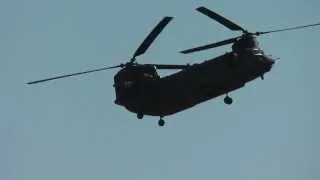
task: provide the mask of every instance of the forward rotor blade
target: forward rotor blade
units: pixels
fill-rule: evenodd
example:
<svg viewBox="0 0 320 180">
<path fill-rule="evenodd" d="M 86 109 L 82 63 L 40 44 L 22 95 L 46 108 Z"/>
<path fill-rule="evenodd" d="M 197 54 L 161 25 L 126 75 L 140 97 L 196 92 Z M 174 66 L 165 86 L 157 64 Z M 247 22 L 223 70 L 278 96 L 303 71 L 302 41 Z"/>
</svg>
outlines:
<svg viewBox="0 0 320 180">
<path fill-rule="evenodd" d="M 231 21 L 220 15 L 205 7 L 201 7 L 203 6 L 199 7 L 196 10 L 209 17 L 215 20 L 226 27 L 230 29 L 230 30 L 237 31 L 242 30 L 240 31 L 246 32 L 246 30 L 242 28 L 242 27 Z"/>
<path fill-rule="evenodd" d="M 135 60 L 135 57 L 140 55 L 144 53 L 149 48 L 152 43 L 162 31 L 173 18 L 174 17 L 164 17 L 154 28 L 145 39 L 137 49 L 133 56 L 132 60 L 131 58 L 131 62 L 132 64 Z"/>
<path fill-rule="evenodd" d="M 310 27 L 319 26 L 320 24 L 320 23 L 315 23 L 317 24 L 313 24 L 298 26 L 287 28 L 275 30 L 268 31 L 262 32 L 258 32 L 254 34 L 259 35 L 265 34 L 277 32 L 288 31 L 294 30 L 307 28 Z"/>
<path fill-rule="evenodd" d="M 184 69 L 190 66 L 191 65 L 178 65 L 164 64 L 145 64 L 148 65 L 154 66 L 158 69 Z"/>
<path fill-rule="evenodd" d="M 45 79 L 34 81 L 29 82 L 26 84 L 33 84 L 49 81 L 53 80 L 58 79 L 74 76 L 90 73 L 95 72 L 111 69 L 116 68 L 122 67 L 125 65 L 116 65 L 118 66 L 106 67 L 100 68 L 98 69 L 90 70 L 82 72 L 75 73 L 69 74 L 58 76 L 53 77 Z"/>
<path fill-rule="evenodd" d="M 233 38 L 218 42 L 202 46 L 194 48 L 181 51 L 179 52 L 185 54 L 186 54 L 195 52 L 204 50 L 217 47 L 233 43 L 234 42 L 235 42 L 238 37 L 234 38 Z"/>
</svg>

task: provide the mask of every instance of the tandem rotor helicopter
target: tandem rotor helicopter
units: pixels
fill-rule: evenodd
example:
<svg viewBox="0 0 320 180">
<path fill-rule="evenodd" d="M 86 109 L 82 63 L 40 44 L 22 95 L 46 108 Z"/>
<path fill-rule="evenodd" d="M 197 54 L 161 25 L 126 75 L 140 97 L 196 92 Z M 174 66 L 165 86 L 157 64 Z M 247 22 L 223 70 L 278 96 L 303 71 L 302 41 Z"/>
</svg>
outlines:
<svg viewBox="0 0 320 180">
<path fill-rule="evenodd" d="M 122 106 L 131 112 L 137 114 L 137 118 L 142 119 L 144 115 L 156 116 L 160 117 L 158 125 L 163 127 L 165 123 L 163 117 L 185 110 L 203 102 L 212 99 L 221 95 L 225 95 L 224 102 L 229 105 L 234 101 L 229 95 L 230 92 L 243 87 L 248 82 L 260 77 L 263 79 L 265 73 L 269 72 L 274 64 L 275 60 L 269 56 L 265 55 L 264 51 L 259 46 L 256 37 L 262 35 L 277 32 L 295 30 L 320 25 L 320 23 L 268 31 L 256 32 L 252 33 L 242 27 L 222 16 L 205 7 L 198 7 L 196 10 L 209 17 L 233 31 L 242 31 L 242 35 L 218 42 L 182 51 L 180 52 L 185 54 L 217 47 L 229 44 L 232 44 L 232 51 L 203 62 L 191 65 L 151 64 L 140 64 L 136 62 L 136 57 L 145 53 L 152 43 L 174 17 L 164 17 L 153 29 L 137 49 L 130 61 L 124 64 L 81 72 L 63 75 L 36 81 L 29 82 L 28 84 L 34 84 L 57 79 L 111 69 L 117 68 L 121 68 L 114 77 L 114 85 L 116 97 L 115 104 Z M 157 69 L 171 69 L 179 71 L 161 78 L 157 73 Z"/>
</svg>

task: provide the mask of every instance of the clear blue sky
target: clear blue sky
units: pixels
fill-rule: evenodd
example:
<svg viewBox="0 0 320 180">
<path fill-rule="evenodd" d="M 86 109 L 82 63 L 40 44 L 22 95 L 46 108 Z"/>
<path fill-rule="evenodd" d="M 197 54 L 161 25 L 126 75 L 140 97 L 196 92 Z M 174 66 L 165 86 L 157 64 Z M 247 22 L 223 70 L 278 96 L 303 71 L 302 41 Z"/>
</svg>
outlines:
<svg viewBox="0 0 320 180">
<path fill-rule="evenodd" d="M 76 72 L 107 65 L 116 65 L 121 62 L 126 62 L 155 24 L 166 15 L 175 17 L 146 54 L 139 58 L 139 63 L 193 63 L 208 59 L 230 50 L 229 46 L 190 55 L 180 55 L 178 51 L 187 48 L 239 35 L 193 10 L 198 6 L 203 5 L 224 15 L 252 31 L 261 31 L 282 27 L 320 22 L 320 2 L 316 0 L 244 0 L 236 2 L 229 0 L 204 1 L 140 0 L 131 1 L 73 0 L 1 0 L 0 5 L 0 83 L 0 180 L 82 180 L 93 179 L 126 180 L 178 180 L 210 179 L 229 180 L 315 180 L 320 179 L 320 148 L 319 133 L 320 107 L 319 54 L 320 28 L 268 35 L 259 38 L 260 43 L 266 53 L 281 58 L 270 73 L 266 75 L 264 81 L 258 80 L 231 94 L 235 101 L 232 106 L 226 106 L 221 97 L 199 105 L 194 108 L 166 118 L 167 123 L 164 128 L 158 128 L 157 123 L 158 117 L 146 117 L 142 120 L 137 120 L 135 115 L 114 104 L 113 76 L 116 70 L 61 80 L 33 86 L 26 86 L 26 82 L 62 73 Z"/>
</svg>

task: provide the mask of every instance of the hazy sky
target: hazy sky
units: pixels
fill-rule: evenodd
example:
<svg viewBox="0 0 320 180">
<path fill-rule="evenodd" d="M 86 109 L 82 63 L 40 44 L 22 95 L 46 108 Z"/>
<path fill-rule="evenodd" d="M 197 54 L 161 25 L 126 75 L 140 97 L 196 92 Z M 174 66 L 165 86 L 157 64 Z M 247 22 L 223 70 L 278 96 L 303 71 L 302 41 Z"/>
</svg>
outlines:
<svg viewBox="0 0 320 180">
<path fill-rule="evenodd" d="M 161 129 L 157 125 L 158 117 L 147 116 L 142 120 L 137 120 L 135 115 L 114 104 L 113 76 L 117 70 L 113 70 L 31 86 L 26 85 L 26 82 L 64 73 L 81 71 L 106 65 L 116 65 L 127 61 L 141 42 L 154 26 L 164 15 L 175 17 L 144 56 L 139 57 L 139 63 L 175 63 L 179 64 L 200 62 L 230 50 L 228 46 L 189 55 L 180 55 L 178 51 L 198 45 L 221 40 L 239 35 L 237 32 L 233 32 L 194 10 L 197 6 L 205 6 L 222 14 L 252 31 L 261 31 L 291 26 L 320 22 L 320 0 L 244 0 L 240 1 L 222 0 L 201 1 L 183 0 L 137 0 L 133 1 L 71 0 L 0 0 L 0 83 L 0 180 L 86 180 L 90 179 L 117 180 L 131 179 L 142 180 L 192 180 L 196 179 L 243 180 L 320 180 L 320 135 L 319 131 L 320 123 L 319 93 L 320 89 L 319 73 L 320 61 L 319 57 L 320 27 L 283 33 L 277 33 L 260 37 L 259 42 L 266 53 L 281 58 L 270 73 L 266 75 L 264 81 L 258 80 L 247 84 L 245 88 L 233 92 L 234 104 L 230 106 L 224 105 L 222 96 L 177 114 L 165 118 L 167 125 Z"/>
</svg>

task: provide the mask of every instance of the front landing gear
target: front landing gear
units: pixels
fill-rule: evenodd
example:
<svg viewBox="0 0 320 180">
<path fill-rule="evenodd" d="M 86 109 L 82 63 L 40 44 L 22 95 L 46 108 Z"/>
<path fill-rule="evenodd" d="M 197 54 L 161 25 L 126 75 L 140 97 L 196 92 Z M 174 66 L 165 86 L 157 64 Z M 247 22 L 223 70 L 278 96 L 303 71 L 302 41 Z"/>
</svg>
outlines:
<svg viewBox="0 0 320 180">
<path fill-rule="evenodd" d="M 161 128 L 162 127 L 165 125 L 165 122 L 162 118 L 161 116 L 159 122 L 158 120 L 158 124 Z"/>
<path fill-rule="evenodd" d="M 233 99 L 227 95 L 224 99 L 224 103 L 228 105 L 231 105 L 233 101 Z"/>
</svg>

